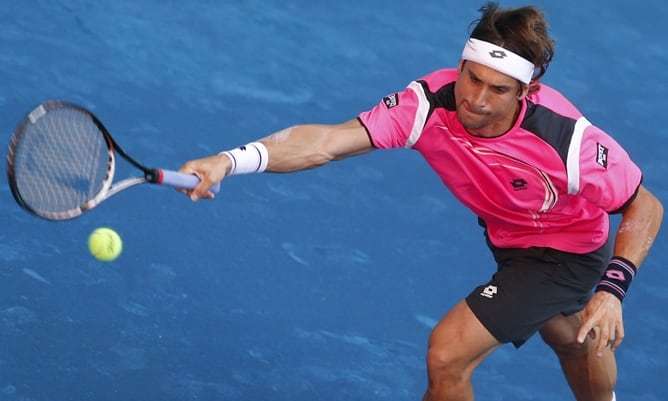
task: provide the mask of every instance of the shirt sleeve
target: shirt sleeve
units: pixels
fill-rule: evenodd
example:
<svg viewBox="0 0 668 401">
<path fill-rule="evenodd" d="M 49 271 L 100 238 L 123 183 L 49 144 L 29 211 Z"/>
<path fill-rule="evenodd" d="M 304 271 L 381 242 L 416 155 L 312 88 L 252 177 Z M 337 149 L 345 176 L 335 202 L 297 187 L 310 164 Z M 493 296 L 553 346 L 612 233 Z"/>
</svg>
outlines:
<svg viewBox="0 0 668 401">
<path fill-rule="evenodd" d="M 402 147 L 409 148 L 414 144 L 410 141 L 411 135 L 416 136 L 415 130 L 422 130 L 424 125 L 419 123 L 420 117 L 427 113 L 422 112 L 424 101 L 421 102 L 415 90 L 420 86 L 417 82 L 413 82 L 402 92 L 394 93 L 383 98 L 379 104 L 373 108 L 360 114 L 358 118 L 367 130 L 375 147 L 382 149 L 398 148 Z"/>
<path fill-rule="evenodd" d="M 639 167 L 633 162 L 628 154 L 614 139 L 597 127 L 592 125 L 586 129 L 582 139 L 580 157 L 580 194 L 609 213 L 617 211 L 624 206 L 635 196 L 642 179 L 642 173 Z"/>
</svg>

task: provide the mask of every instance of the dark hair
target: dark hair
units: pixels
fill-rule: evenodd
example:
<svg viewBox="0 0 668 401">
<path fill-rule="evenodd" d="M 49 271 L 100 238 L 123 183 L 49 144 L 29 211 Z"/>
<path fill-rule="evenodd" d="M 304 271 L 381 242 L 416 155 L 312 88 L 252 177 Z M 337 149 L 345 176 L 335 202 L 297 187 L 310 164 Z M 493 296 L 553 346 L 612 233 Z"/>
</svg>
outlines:
<svg viewBox="0 0 668 401">
<path fill-rule="evenodd" d="M 540 89 L 539 79 L 545 74 L 554 54 L 554 42 L 549 36 L 547 30 L 548 24 L 542 11 L 533 6 L 500 9 L 498 3 L 489 2 L 478 10 L 482 13 L 481 18 L 471 23 L 473 27 L 470 37 L 495 44 L 511 51 L 528 60 L 534 64 L 536 71 L 529 86 L 529 91 L 534 92 Z"/>
</svg>

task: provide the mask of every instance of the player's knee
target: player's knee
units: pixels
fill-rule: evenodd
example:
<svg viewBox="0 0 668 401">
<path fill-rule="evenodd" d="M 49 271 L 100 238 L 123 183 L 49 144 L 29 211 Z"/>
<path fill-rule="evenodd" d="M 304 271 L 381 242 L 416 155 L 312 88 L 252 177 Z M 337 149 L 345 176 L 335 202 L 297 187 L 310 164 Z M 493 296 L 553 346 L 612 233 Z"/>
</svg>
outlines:
<svg viewBox="0 0 668 401">
<path fill-rule="evenodd" d="M 583 357 L 587 355 L 591 346 L 589 339 L 583 343 L 579 343 L 576 339 L 570 339 L 567 341 L 557 339 L 544 336 L 542 337 L 544 342 L 554 350 L 558 356 L 573 358 Z"/>
<path fill-rule="evenodd" d="M 427 353 L 427 367 L 430 383 L 430 387 L 443 385 L 454 386 L 469 379 L 470 375 L 467 371 L 466 366 L 463 366 L 459 357 L 451 350 L 438 347 L 430 347 Z"/>
</svg>

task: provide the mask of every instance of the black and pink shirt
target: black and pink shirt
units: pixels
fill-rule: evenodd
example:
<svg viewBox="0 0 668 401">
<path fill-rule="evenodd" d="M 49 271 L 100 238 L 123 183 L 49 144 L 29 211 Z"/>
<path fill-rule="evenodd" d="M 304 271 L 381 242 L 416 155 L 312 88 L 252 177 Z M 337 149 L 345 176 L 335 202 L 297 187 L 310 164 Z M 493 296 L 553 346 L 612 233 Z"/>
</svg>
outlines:
<svg viewBox="0 0 668 401">
<path fill-rule="evenodd" d="M 359 119 L 368 131 L 375 147 L 384 149 L 405 147 L 419 151 L 455 196 L 485 222 L 490 240 L 498 247 L 550 247 L 573 253 L 586 253 L 599 248 L 607 240 L 609 229 L 608 213 L 616 212 L 634 197 L 641 182 L 641 172 L 623 148 L 607 134 L 592 124 L 560 93 L 545 85 L 536 93 L 526 97 L 515 125 L 506 134 L 492 138 L 477 137 L 468 133 L 457 118 L 453 88 L 458 76 L 457 71 L 448 69 L 436 71 L 410 84 L 404 91 L 384 98 L 376 107 L 359 115 Z"/>
</svg>

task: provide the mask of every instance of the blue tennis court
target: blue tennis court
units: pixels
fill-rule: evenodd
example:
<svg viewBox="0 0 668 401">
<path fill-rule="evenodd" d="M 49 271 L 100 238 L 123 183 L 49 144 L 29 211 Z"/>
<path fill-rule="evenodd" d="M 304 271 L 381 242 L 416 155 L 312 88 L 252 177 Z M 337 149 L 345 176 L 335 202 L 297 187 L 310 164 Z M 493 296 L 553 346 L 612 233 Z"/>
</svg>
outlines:
<svg viewBox="0 0 668 401">
<path fill-rule="evenodd" d="M 16 205 L 3 172 L 0 187 L 0 401 L 75 401 L 362 400 L 405 401 L 421 399 L 426 386 L 425 352 L 431 327 L 458 301 L 490 276 L 494 266 L 475 216 L 456 201 L 416 151 L 380 151 L 298 174 L 229 177 L 215 201 L 195 203 L 167 188 L 141 186 L 116 196 L 78 219 L 54 223 L 31 216 Z M 92 109 L 127 152 L 150 166 L 178 169 L 185 161 L 223 151 L 297 123 L 341 123 L 435 69 L 456 66 L 471 23 L 483 2 L 403 1 L 320 1 L 24 0 L 5 2 L 0 11 L 0 125 L 6 144 L 23 114 L 45 99 L 64 99 Z M 614 135 L 644 171 L 644 185 L 668 205 L 668 133 L 663 117 L 668 97 L 668 6 L 661 0 L 561 2 L 538 0 L 551 24 L 551 34 L 557 40 L 556 55 L 544 82 L 564 92 L 592 122 Z M 661 232 L 624 303 L 626 339 L 617 353 L 619 370 L 618 401 L 665 401 L 668 372 L 668 246 Z M 552 352 L 536 336 L 518 351 L 507 344 L 482 363 L 474 377 L 476 399 L 494 401 L 561 401 L 574 399 Z M 90 231 L 101 226 L 113 227 L 124 239 L 124 253 L 115 262 L 101 263 L 90 256 L 86 243 Z M 133 173 L 126 165 L 117 173 L 120 177 Z M 525 4 L 508 0 L 502 6 Z"/>
</svg>

